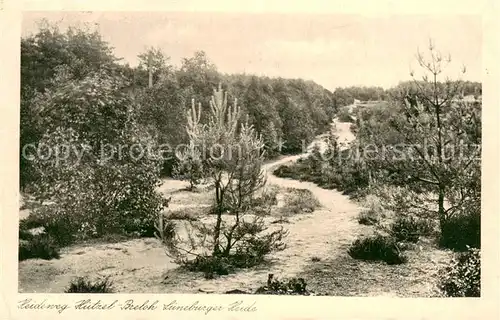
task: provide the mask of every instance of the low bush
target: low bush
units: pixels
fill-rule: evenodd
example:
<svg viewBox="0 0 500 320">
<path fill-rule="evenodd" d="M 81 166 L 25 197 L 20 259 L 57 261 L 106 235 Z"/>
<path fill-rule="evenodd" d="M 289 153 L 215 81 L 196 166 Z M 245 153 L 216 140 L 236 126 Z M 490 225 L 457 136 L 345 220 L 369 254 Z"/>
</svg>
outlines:
<svg viewBox="0 0 500 320">
<path fill-rule="evenodd" d="M 85 277 L 79 277 L 71 281 L 69 287 L 65 291 L 65 293 L 114 293 L 112 281 L 108 277 L 101 279 L 99 279 L 92 281 Z"/>
<path fill-rule="evenodd" d="M 183 263 L 183 267 L 190 271 L 199 272 L 203 272 L 206 279 L 210 279 L 214 278 L 214 275 L 227 275 L 234 270 L 234 266 L 232 265 L 230 257 L 216 256 L 198 256 L 194 259 Z"/>
<path fill-rule="evenodd" d="M 272 206 L 277 206 L 278 202 L 277 198 L 278 190 L 277 188 L 265 188 L 260 195 L 252 200 L 252 210 L 255 215 L 264 216 L 269 215 Z"/>
<path fill-rule="evenodd" d="M 293 178 L 297 176 L 295 170 L 292 169 L 292 167 L 285 165 L 281 165 L 281 166 L 274 170 L 273 174 L 279 177 L 288 178 Z"/>
<path fill-rule="evenodd" d="M 265 262 L 265 256 L 272 252 L 280 251 L 286 248 L 282 238 L 287 237 L 287 232 L 282 228 L 264 235 L 247 237 L 240 242 L 232 252 L 222 252 L 216 255 L 198 255 L 195 259 L 189 260 L 182 260 L 178 261 L 183 267 L 190 271 L 199 272 L 203 272 L 206 279 L 212 279 L 216 275 L 226 275 L 238 269 L 249 268 L 256 266 Z M 241 234 L 251 234 L 251 231 L 241 231 Z M 252 223 L 247 223 L 249 227 L 253 227 Z"/>
<path fill-rule="evenodd" d="M 365 210 L 361 212 L 358 216 L 358 221 L 360 224 L 367 225 L 373 225 L 378 223 L 379 221 L 379 217 L 377 213 L 373 210 L 369 209 L 370 210 Z"/>
<path fill-rule="evenodd" d="M 76 227 L 70 220 L 69 216 L 65 216 L 55 217 L 55 216 L 50 219 L 44 222 L 44 226 L 45 232 L 51 236 L 57 244 L 58 246 L 63 247 L 71 244 L 75 241 L 77 237 Z"/>
<path fill-rule="evenodd" d="M 285 281 L 281 281 L 277 279 L 273 279 L 273 274 L 269 274 L 267 284 L 268 285 L 260 287 L 256 290 L 255 294 L 261 294 L 284 295 L 308 295 L 312 293 L 307 290 L 306 281 L 302 278 L 291 278 Z"/>
<path fill-rule="evenodd" d="M 438 286 L 441 291 L 448 297 L 480 297 L 481 278 L 480 257 L 480 249 L 468 248 L 468 251 L 463 253 L 459 253 L 457 258 L 453 259 L 450 266 L 443 269 L 440 273 L 440 280 Z"/>
<path fill-rule="evenodd" d="M 349 111 L 348 107 L 344 107 L 340 108 L 337 115 L 340 122 L 354 122 L 354 120 Z"/>
<path fill-rule="evenodd" d="M 281 210 L 295 214 L 310 213 L 314 211 L 321 206 L 320 202 L 318 200 L 310 190 L 304 189 L 294 189 L 291 194 L 287 197 L 285 205 Z"/>
<path fill-rule="evenodd" d="M 290 222 L 287 218 L 281 217 L 271 222 L 271 224 L 281 224 L 290 223 Z"/>
<path fill-rule="evenodd" d="M 469 245 L 469 247 L 480 248 L 481 236 L 480 225 L 481 221 L 479 212 L 472 214 L 459 214 L 448 219 L 441 230 L 440 243 L 441 246 L 447 248 L 459 251 L 465 251 Z"/>
<path fill-rule="evenodd" d="M 168 213 L 168 219 L 173 220 L 180 220 L 195 221 L 199 219 L 196 217 L 196 213 L 192 212 L 191 212 L 188 210 L 180 210 L 176 211 L 172 211 Z"/>
<path fill-rule="evenodd" d="M 390 237 L 377 234 L 374 236 L 355 240 L 349 249 L 348 254 L 355 259 L 373 261 L 383 261 L 389 264 L 400 264 L 404 263 L 408 260 L 401 252 L 395 240 Z"/>
<path fill-rule="evenodd" d="M 419 239 L 423 232 L 419 219 L 412 216 L 402 216 L 398 215 L 394 221 L 391 226 L 391 233 L 394 238 L 399 242 L 405 241 L 414 243 L 418 242 Z"/>
<path fill-rule="evenodd" d="M 33 214 L 29 214 L 26 218 L 19 221 L 19 228 L 25 230 L 27 230 L 44 226 L 44 220 L 40 218 L 40 217 Z"/>
<path fill-rule="evenodd" d="M 26 231 L 20 229 L 20 235 L 18 257 L 19 261 L 36 258 L 45 259 L 43 260 L 57 259 L 60 257 L 59 250 L 55 240 L 50 235 L 46 234 L 33 235 Z"/>
</svg>

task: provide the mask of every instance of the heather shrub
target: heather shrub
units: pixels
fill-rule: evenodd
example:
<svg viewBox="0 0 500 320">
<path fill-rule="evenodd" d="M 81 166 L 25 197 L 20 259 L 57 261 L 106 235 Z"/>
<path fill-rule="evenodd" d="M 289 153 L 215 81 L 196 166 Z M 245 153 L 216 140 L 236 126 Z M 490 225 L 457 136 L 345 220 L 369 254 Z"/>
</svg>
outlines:
<svg viewBox="0 0 500 320">
<path fill-rule="evenodd" d="M 419 238 L 424 232 L 422 225 L 419 219 L 412 216 L 406 216 L 398 215 L 394 221 L 391 226 L 391 234 L 398 242 L 405 241 L 414 243 L 418 242 Z"/>
<path fill-rule="evenodd" d="M 274 170 L 273 174 L 279 177 L 286 178 L 292 178 L 296 177 L 295 171 L 292 168 L 292 167 L 285 165 L 281 165 L 276 169 Z"/>
<path fill-rule="evenodd" d="M 40 217 L 33 214 L 29 214 L 27 217 L 19 221 L 19 229 L 28 230 L 34 228 L 42 227 L 44 225 L 44 221 Z"/>
<path fill-rule="evenodd" d="M 229 250 L 221 252 L 217 254 L 199 254 L 193 259 L 187 259 L 183 256 L 177 256 L 177 263 L 190 271 L 203 272 L 206 279 L 210 279 L 217 275 L 226 275 L 238 269 L 246 268 L 250 268 L 265 262 L 265 257 L 272 252 L 284 250 L 285 246 L 283 240 L 287 233 L 281 228 L 267 233 L 263 233 L 267 228 L 264 224 L 262 218 L 258 217 L 251 221 L 242 222 L 240 226 L 235 229 L 234 236 L 240 240 Z M 176 245 L 175 239 L 170 239 L 170 241 L 165 241 L 166 245 Z M 164 235 L 163 239 L 168 238 L 169 235 Z M 171 236 L 175 236 L 175 233 L 170 233 Z"/>
<path fill-rule="evenodd" d="M 348 250 L 350 256 L 355 259 L 373 261 L 383 261 L 389 264 L 400 264 L 404 263 L 408 260 L 401 252 L 395 240 L 390 237 L 378 234 L 373 236 L 355 240 Z"/>
<path fill-rule="evenodd" d="M 24 232 L 20 232 L 19 248 L 18 255 L 18 260 L 20 261 L 28 259 L 38 258 L 46 260 L 54 259 L 58 259 L 60 256 L 58 247 L 56 242 L 49 234 L 28 235 L 29 233 Z"/>
<path fill-rule="evenodd" d="M 33 167 L 37 171 L 39 178 L 34 190 L 35 197 L 42 200 L 50 200 L 53 204 L 36 209 L 32 212 L 44 221 L 46 232 L 52 235 L 59 244 L 66 245 L 77 239 L 87 239 L 99 237 L 111 233 L 144 236 L 153 236 L 156 215 L 167 205 L 155 188 L 160 184 L 159 176 L 162 163 L 156 152 L 154 140 L 145 130 L 137 125 L 137 107 L 123 89 L 125 84 L 120 77 L 111 75 L 103 70 L 78 80 L 65 73 L 59 74 L 53 80 L 58 84 L 35 99 L 44 133 L 39 143 L 47 146 L 46 150 L 57 150 L 59 153 L 39 155 L 33 158 Z M 77 154 L 68 150 L 78 150 L 81 154 Z"/>
<path fill-rule="evenodd" d="M 65 291 L 65 293 L 113 293 L 113 284 L 111 280 L 107 277 L 102 279 L 98 279 L 93 281 L 85 277 L 79 277 L 73 280 L 72 280 L 69 286 Z"/>
<path fill-rule="evenodd" d="M 480 213 L 476 212 L 477 213 L 457 213 L 457 215 L 450 217 L 444 224 L 441 231 L 440 244 L 443 247 L 461 251 L 466 250 L 468 246 L 475 248 L 480 248 L 481 237 L 480 224 L 481 224 Z"/>
<path fill-rule="evenodd" d="M 234 269 L 229 257 L 215 256 L 197 256 L 194 260 L 186 261 L 182 264 L 184 268 L 190 271 L 203 272 L 206 279 L 210 279 L 214 278 L 214 275 L 226 275 L 233 271 Z"/>
<path fill-rule="evenodd" d="M 337 116 L 340 122 L 354 122 L 354 120 L 351 115 L 347 106 L 346 106 L 339 109 Z"/>
<path fill-rule="evenodd" d="M 297 214 L 310 213 L 312 212 L 321 206 L 320 202 L 318 200 L 310 190 L 306 189 L 292 189 L 291 194 L 287 197 L 285 201 L 285 206 L 281 209 L 285 213 Z"/>
<path fill-rule="evenodd" d="M 173 220 L 185 220 L 194 221 L 198 220 L 196 213 L 185 208 L 176 211 L 172 211 L 168 213 L 168 219 Z"/>
<path fill-rule="evenodd" d="M 78 227 L 75 223 L 75 221 L 68 216 L 60 213 L 60 212 L 56 206 L 47 206 L 33 212 L 30 216 L 35 220 L 40 221 L 44 229 L 44 232 L 51 236 L 52 239 L 61 247 L 66 246 L 72 243 L 76 240 L 78 235 L 76 231 Z"/>
<path fill-rule="evenodd" d="M 252 203 L 253 209 L 255 214 L 266 215 L 270 213 L 270 208 L 278 204 L 277 196 L 278 192 L 277 188 L 272 187 L 268 188 L 263 188 L 259 195 L 252 199 Z"/>
<path fill-rule="evenodd" d="M 269 274 L 268 277 L 267 285 L 259 287 L 254 294 L 260 294 L 283 295 L 309 295 L 312 293 L 307 290 L 307 285 L 306 281 L 302 278 L 292 278 L 285 280 L 274 279 L 273 274 Z"/>
<path fill-rule="evenodd" d="M 440 274 L 439 288 L 446 296 L 453 297 L 480 297 L 481 291 L 481 283 L 480 250 L 478 249 L 469 247 L 466 252 L 459 253 L 457 257 L 452 260 L 450 265 L 442 270 Z"/>
<path fill-rule="evenodd" d="M 374 210 L 371 209 L 367 210 L 361 211 L 357 218 L 359 223 L 365 225 L 374 225 L 378 223 L 379 221 L 379 215 Z"/>
</svg>

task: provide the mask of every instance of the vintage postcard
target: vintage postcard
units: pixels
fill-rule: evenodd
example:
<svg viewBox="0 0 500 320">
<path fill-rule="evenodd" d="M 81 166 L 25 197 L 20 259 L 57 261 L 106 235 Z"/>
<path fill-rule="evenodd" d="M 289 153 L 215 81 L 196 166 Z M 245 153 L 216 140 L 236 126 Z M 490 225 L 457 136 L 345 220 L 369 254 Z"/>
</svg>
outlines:
<svg viewBox="0 0 500 320">
<path fill-rule="evenodd" d="M 473 319 L 498 317 L 498 110 L 497 23 L 496 8 L 492 1 L 376 1 L 265 1 L 249 3 L 237 1 L 146 1 L 132 5 L 123 1 L 26 1 L 18 3 L 4 0 L 0 4 L 2 43 L 2 199 L 2 319 L 56 318 L 185 319 L 197 318 L 228 319 Z"/>
</svg>

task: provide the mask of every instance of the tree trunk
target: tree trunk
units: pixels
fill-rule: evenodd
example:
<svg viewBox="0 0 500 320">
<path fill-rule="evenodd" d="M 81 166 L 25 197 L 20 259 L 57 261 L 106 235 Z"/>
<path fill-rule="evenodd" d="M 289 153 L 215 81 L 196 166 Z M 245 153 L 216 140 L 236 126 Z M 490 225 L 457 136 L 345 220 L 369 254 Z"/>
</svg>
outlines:
<svg viewBox="0 0 500 320">
<path fill-rule="evenodd" d="M 149 53 L 148 62 L 148 86 L 150 89 L 153 85 L 153 80 L 152 65 L 152 61 L 151 52 Z"/>
<path fill-rule="evenodd" d="M 443 233 L 443 229 L 445 228 L 446 218 L 445 214 L 444 201 L 445 192 L 444 187 L 440 186 L 439 188 L 438 201 L 438 210 L 440 226 L 441 234 Z"/>
<path fill-rule="evenodd" d="M 223 212 L 222 203 L 222 194 L 219 183 L 216 183 L 216 216 L 217 214 L 216 220 L 217 218 L 216 223 L 214 231 L 214 245 L 212 255 L 214 256 L 220 253 L 220 234 L 222 219 L 222 210 Z"/>
</svg>

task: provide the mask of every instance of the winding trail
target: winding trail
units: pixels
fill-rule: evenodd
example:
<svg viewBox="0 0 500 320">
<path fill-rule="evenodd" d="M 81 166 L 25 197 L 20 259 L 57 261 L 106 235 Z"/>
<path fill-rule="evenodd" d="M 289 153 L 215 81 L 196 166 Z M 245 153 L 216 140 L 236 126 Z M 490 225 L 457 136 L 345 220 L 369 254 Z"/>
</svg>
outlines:
<svg viewBox="0 0 500 320">
<path fill-rule="evenodd" d="M 272 172 L 277 166 L 295 161 L 309 154 L 305 154 L 289 156 L 267 164 L 263 168 L 266 172 L 269 184 L 285 188 L 308 189 L 316 196 L 322 207 L 310 213 L 288 217 L 289 223 L 283 225 L 289 232 L 286 242 L 288 248 L 272 255 L 270 264 L 209 280 L 178 270 L 177 265 L 165 255 L 162 245 L 155 239 L 138 239 L 112 244 L 100 244 L 76 246 L 64 248 L 60 259 L 48 261 L 37 259 L 23 261 L 19 263 L 20 292 L 63 292 L 72 277 L 79 276 L 111 275 L 114 281 L 117 292 L 136 293 L 196 293 L 200 292 L 221 293 L 234 289 L 253 291 L 266 282 L 268 273 L 273 273 L 279 278 L 295 277 L 311 268 L 311 261 L 313 257 L 327 260 L 345 252 L 346 248 L 363 230 L 363 226 L 357 223 L 356 217 L 360 210 L 357 204 L 336 190 L 323 189 L 313 183 L 275 177 Z M 340 142 L 350 141 L 355 138 L 349 129 L 350 123 L 334 122 Z M 170 190 L 185 187 L 184 183 L 167 183 Z M 313 143 L 321 142 L 325 135 L 321 135 Z M 271 228 L 279 228 L 278 224 L 273 224 Z"/>
<path fill-rule="evenodd" d="M 307 189 L 311 191 L 321 204 L 322 208 L 316 210 L 312 213 L 288 218 L 291 223 L 284 226 L 289 232 L 286 242 L 288 247 L 282 251 L 272 254 L 272 265 L 254 270 L 244 271 L 212 280 L 207 284 L 205 279 L 192 284 L 200 287 L 204 292 L 221 293 L 231 289 L 239 289 L 253 291 L 262 283 L 266 281 L 268 273 L 272 273 L 281 278 L 294 277 L 305 271 L 313 258 L 328 259 L 344 251 L 346 246 L 350 244 L 364 228 L 357 222 L 356 218 L 361 209 L 356 203 L 338 191 L 324 189 L 311 182 L 306 182 L 276 177 L 272 172 L 277 166 L 296 161 L 301 158 L 308 156 L 310 152 L 286 157 L 265 165 L 263 169 L 267 172 L 268 184 L 286 188 Z M 331 127 L 335 127 L 340 142 L 351 142 L 355 137 L 350 131 L 350 123 L 334 122 Z M 318 138 L 308 147 L 309 152 L 314 144 L 322 141 L 323 135 Z"/>
</svg>

